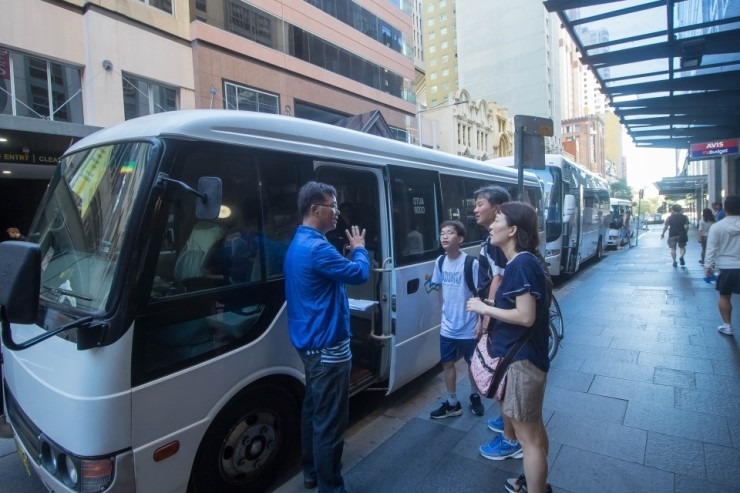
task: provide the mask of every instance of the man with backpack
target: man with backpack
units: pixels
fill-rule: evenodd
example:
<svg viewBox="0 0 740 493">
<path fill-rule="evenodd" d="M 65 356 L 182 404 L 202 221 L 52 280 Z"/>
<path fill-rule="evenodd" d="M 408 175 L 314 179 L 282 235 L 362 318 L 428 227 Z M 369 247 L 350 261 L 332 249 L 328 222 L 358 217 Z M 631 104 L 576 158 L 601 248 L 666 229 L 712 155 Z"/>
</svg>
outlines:
<svg viewBox="0 0 740 493">
<path fill-rule="evenodd" d="M 464 240 L 466 232 L 463 224 L 456 220 L 447 220 L 440 225 L 440 241 L 445 254 L 438 258 L 431 281 L 434 285 L 441 286 L 442 311 L 440 337 L 440 351 L 447 393 L 447 398 L 438 409 L 431 412 L 430 418 L 438 419 L 462 415 L 462 406 L 457 397 L 456 390 L 456 372 L 455 363 L 462 355 L 469 367 L 476 345 L 476 334 L 477 314 L 465 311 L 468 298 L 476 296 L 477 287 L 475 281 L 478 276 L 478 260 L 461 251 L 460 246 Z M 475 399 L 480 405 L 482 415 L 482 403 L 478 394 L 474 393 L 471 397 L 471 404 Z M 472 389 L 475 385 L 468 371 Z"/>
</svg>

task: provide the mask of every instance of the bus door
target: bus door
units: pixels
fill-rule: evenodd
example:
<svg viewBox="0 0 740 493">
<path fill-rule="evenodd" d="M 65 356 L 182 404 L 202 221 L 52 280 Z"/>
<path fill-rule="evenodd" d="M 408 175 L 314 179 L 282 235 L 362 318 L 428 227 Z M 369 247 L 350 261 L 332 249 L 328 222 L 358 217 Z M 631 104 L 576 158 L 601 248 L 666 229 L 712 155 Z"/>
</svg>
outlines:
<svg viewBox="0 0 740 493">
<path fill-rule="evenodd" d="M 441 253 L 439 241 L 440 206 L 441 196 L 437 173 L 408 168 L 389 167 L 393 253 L 392 312 L 393 331 L 391 365 L 388 393 L 392 392 L 435 365 L 439 360 L 439 333 L 441 313 L 441 299 L 439 291 L 430 283 L 435 261 Z"/>
<path fill-rule="evenodd" d="M 390 253 L 385 193 L 382 169 L 366 168 L 318 161 L 315 165 L 316 180 L 335 186 L 340 213 L 336 229 L 326 234 L 329 241 L 344 255 L 349 255 L 349 242 L 344 231 L 354 224 L 366 231 L 365 241 L 371 263 L 371 271 L 368 281 L 361 285 L 345 285 L 350 302 L 352 339 L 351 348 L 353 354 L 351 380 L 351 391 L 356 392 L 376 381 L 387 379 L 389 362 L 390 316 Z"/>
<path fill-rule="evenodd" d="M 578 271 L 580 263 L 583 235 L 583 227 L 584 189 L 583 185 L 579 185 L 577 189 L 573 190 L 576 202 L 576 207 L 570 220 L 569 229 L 567 264 L 565 268 L 565 273 L 572 274 Z"/>
</svg>

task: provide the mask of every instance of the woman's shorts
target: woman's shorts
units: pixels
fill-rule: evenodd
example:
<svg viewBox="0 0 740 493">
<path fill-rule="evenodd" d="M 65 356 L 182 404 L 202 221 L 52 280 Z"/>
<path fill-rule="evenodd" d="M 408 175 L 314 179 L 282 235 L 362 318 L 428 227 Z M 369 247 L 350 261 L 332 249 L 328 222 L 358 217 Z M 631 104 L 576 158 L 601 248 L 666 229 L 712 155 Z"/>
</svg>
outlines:
<svg viewBox="0 0 740 493">
<path fill-rule="evenodd" d="M 547 374 L 528 360 L 521 360 L 513 363 L 508 367 L 506 388 L 504 398 L 501 404 L 501 413 L 518 422 L 535 422 L 542 419 L 542 411 Z"/>
<path fill-rule="evenodd" d="M 740 269 L 720 269 L 720 271 L 716 283 L 716 289 L 720 295 L 726 296 L 730 296 L 733 294 L 740 294 Z"/>
</svg>

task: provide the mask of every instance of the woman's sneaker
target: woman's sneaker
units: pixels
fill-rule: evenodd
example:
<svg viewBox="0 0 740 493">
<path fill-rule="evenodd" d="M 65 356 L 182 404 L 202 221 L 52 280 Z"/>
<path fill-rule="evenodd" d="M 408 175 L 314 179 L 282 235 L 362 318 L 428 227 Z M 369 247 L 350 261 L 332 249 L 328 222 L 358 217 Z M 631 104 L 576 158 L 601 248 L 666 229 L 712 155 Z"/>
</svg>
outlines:
<svg viewBox="0 0 740 493">
<path fill-rule="evenodd" d="M 433 419 L 441 419 L 443 418 L 460 416 L 462 413 L 462 407 L 459 401 L 454 406 L 450 405 L 446 399 L 437 410 L 430 412 L 430 417 Z"/>
<path fill-rule="evenodd" d="M 516 443 L 512 443 L 507 440 L 501 435 L 497 435 L 490 443 L 479 447 L 480 454 L 484 457 L 491 460 L 520 459 L 523 457 L 523 453 L 522 448 L 518 441 Z"/>
<path fill-rule="evenodd" d="M 488 420 L 487 425 L 489 429 L 495 432 L 499 433 L 503 433 L 504 429 L 503 419 L 502 415 L 497 418 Z"/>
</svg>

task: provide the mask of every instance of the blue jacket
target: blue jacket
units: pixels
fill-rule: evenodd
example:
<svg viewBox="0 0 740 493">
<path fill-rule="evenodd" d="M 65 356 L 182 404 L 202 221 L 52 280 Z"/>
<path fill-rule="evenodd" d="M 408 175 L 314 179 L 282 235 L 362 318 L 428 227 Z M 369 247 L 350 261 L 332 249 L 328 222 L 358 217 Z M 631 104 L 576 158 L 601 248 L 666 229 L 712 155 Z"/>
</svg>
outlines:
<svg viewBox="0 0 740 493">
<path fill-rule="evenodd" d="M 344 284 L 361 284 L 367 281 L 369 274 L 369 255 L 365 247 L 354 248 L 351 261 L 343 257 L 318 229 L 300 225 L 287 251 L 284 264 L 285 288 L 288 316 L 288 325 L 291 341 L 295 348 L 300 351 L 323 349 L 338 344 L 350 336 L 350 314 L 347 295 Z"/>
</svg>

